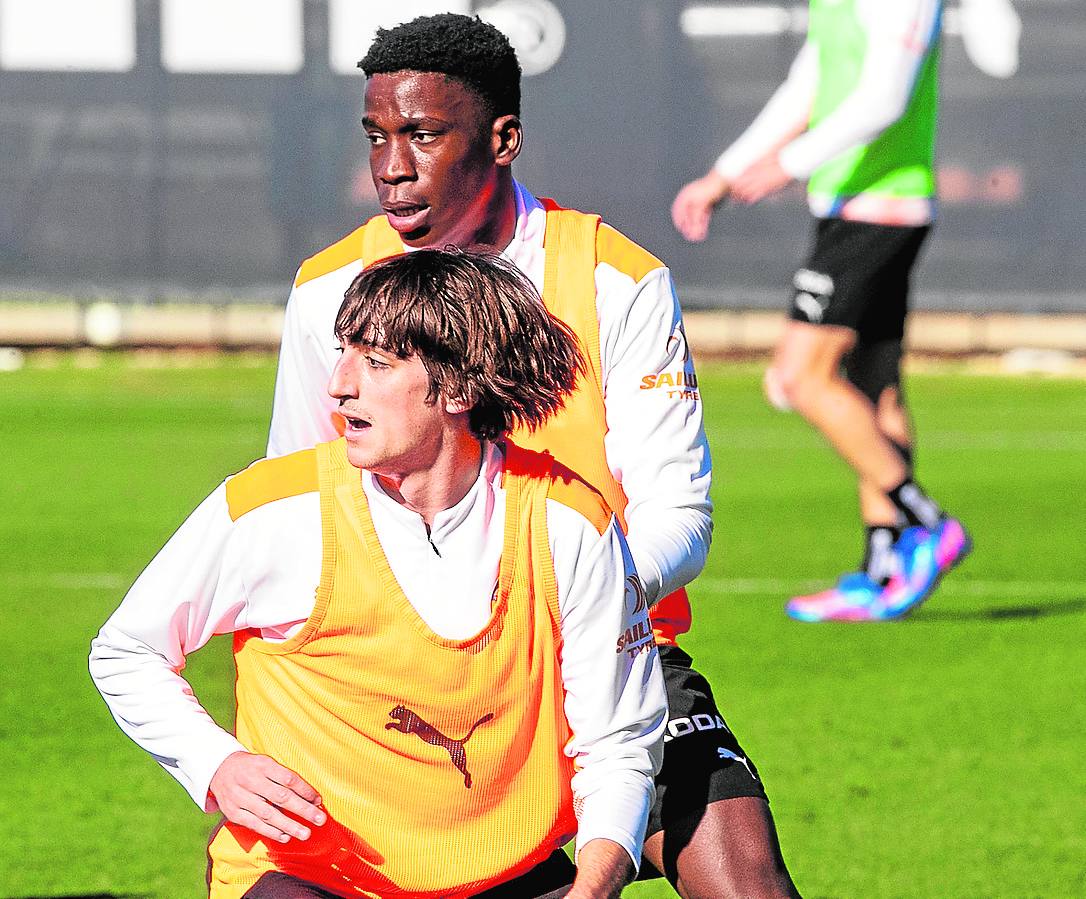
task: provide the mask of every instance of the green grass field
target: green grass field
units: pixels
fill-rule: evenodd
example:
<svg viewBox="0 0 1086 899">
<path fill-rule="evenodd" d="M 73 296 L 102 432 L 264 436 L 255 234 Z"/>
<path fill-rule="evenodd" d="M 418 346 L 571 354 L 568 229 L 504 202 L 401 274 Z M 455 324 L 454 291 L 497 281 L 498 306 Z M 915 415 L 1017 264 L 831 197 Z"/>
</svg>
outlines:
<svg viewBox="0 0 1086 899">
<path fill-rule="evenodd" d="M 785 619 L 780 606 L 790 594 L 826 583 L 857 559 L 859 539 L 852 482 L 846 469 L 797 418 L 773 413 L 762 403 L 754 367 L 701 366 L 716 472 L 717 531 L 709 566 L 693 588 L 696 627 L 686 645 L 716 688 L 721 707 L 765 777 L 789 865 L 807 897 L 1086 897 L 1086 545 L 1082 511 L 1086 481 L 1086 382 L 943 373 L 914 376 L 910 391 L 920 434 L 919 478 L 973 529 L 977 550 L 911 620 L 887 625 L 801 625 Z M 2 688 L 0 895 L 7 897 L 133 896 L 184 899 L 202 894 L 204 839 L 211 824 L 177 785 L 117 730 L 86 674 L 87 645 L 145 563 L 217 481 L 262 453 L 274 373 L 270 357 L 207 358 L 155 366 L 131 356 L 62 356 L 37 357 L 21 371 L 0 373 L 0 595 L 3 599 L 0 669 Z M 228 720 L 232 689 L 229 647 L 218 642 L 194 657 L 188 671 L 197 693 L 220 720 Z M 631 887 L 627 896 L 670 896 L 660 883 Z"/>
</svg>

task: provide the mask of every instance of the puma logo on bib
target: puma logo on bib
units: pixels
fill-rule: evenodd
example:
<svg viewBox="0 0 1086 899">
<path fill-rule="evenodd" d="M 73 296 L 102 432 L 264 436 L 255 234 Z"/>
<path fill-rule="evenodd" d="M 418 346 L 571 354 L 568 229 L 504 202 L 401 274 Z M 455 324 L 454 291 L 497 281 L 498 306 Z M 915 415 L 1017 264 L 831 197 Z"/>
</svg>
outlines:
<svg viewBox="0 0 1086 899">
<path fill-rule="evenodd" d="M 458 739 L 450 738 L 420 717 L 416 712 L 402 705 L 398 705 L 388 712 L 393 721 L 386 723 L 385 728 L 398 730 L 406 734 L 415 734 L 426 743 L 444 748 L 449 754 L 453 765 L 464 775 L 465 788 L 471 788 L 472 779 L 467 767 L 465 744 L 479 726 L 493 718 L 493 713 L 486 714 L 474 723 L 463 738 Z"/>
</svg>

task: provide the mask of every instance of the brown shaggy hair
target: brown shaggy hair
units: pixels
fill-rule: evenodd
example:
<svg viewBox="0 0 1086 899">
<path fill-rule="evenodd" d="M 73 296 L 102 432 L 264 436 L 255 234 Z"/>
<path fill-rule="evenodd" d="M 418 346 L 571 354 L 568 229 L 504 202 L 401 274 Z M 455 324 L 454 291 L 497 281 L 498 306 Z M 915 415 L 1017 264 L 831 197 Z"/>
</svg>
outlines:
<svg viewBox="0 0 1086 899">
<path fill-rule="evenodd" d="M 470 405 L 469 425 L 476 438 L 492 440 L 520 426 L 532 431 L 562 407 L 585 363 L 576 338 L 567 325 L 548 313 L 533 285 L 517 268 L 497 255 L 464 251 L 451 246 L 444 249 L 420 249 L 373 264 L 362 271 L 347 290 L 335 322 L 335 336 L 346 343 L 371 346 L 404 358 L 417 354 L 430 378 L 429 400 L 456 399 Z"/>
</svg>

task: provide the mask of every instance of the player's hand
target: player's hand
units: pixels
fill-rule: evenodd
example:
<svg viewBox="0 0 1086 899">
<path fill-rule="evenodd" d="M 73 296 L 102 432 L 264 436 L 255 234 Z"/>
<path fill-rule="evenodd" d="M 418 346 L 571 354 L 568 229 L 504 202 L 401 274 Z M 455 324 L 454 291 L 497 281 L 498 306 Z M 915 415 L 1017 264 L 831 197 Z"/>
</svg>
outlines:
<svg viewBox="0 0 1086 899">
<path fill-rule="evenodd" d="M 239 751 L 231 754 L 224 760 L 211 779 L 210 790 L 226 818 L 276 842 L 285 843 L 292 838 L 307 840 L 311 834 L 311 829 L 284 814 L 284 810 L 316 825 L 323 825 L 328 815 L 320 808 L 321 798 L 316 790 L 295 773 L 266 756 Z"/>
<path fill-rule="evenodd" d="M 674 225 L 681 235 L 689 241 L 698 242 L 703 241 L 707 236 L 709 224 L 714 208 L 728 196 L 730 186 L 728 181 L 713 169 L 704 176 L 685 185 L 678 193 L 671 206 L 671 214 Z"/>
<path fill-rule="evenodd" d="M 793 179 L 780 165 L 777 155 L 773 153 L 753 164 L 735 178 L 731 186 L 731 193 L 736 202 L 746 205 L 755 203 L 787 186 Z"/>
</svg>

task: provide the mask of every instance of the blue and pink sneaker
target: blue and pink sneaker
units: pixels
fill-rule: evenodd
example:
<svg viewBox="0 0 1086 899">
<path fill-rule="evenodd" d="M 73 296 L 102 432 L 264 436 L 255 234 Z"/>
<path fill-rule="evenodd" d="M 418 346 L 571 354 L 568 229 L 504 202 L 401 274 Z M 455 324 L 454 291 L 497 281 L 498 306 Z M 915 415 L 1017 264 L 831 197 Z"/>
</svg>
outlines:
<svg viewBox="0 0 1086 899">
<path fill-rule="evenodd" d="M 786 615 L 796 620 L 806 622 L 843 621 L 863 621 L 878 620 L 873 613 L 883 588 L 880 584 L 861 572 L 843 575 L 833 587 L 816 594 L 792 598 L 785 606 Z"/>
<path fill-rule="evenodd" d="M 873 606 L 875 617 L 884 620 L 896 619 L 904 616 L 921 604 L 934 590 L 942 576 L 961 561 L 972 549 L 971 539 L 960 522 L 952 518 L 946 518 L 933 530 L 917 527 L 907 529 L 895 544 L 894 551 L 899 557 L 901 564 L 900 571 L 891 578 Z"/>
</svg>

